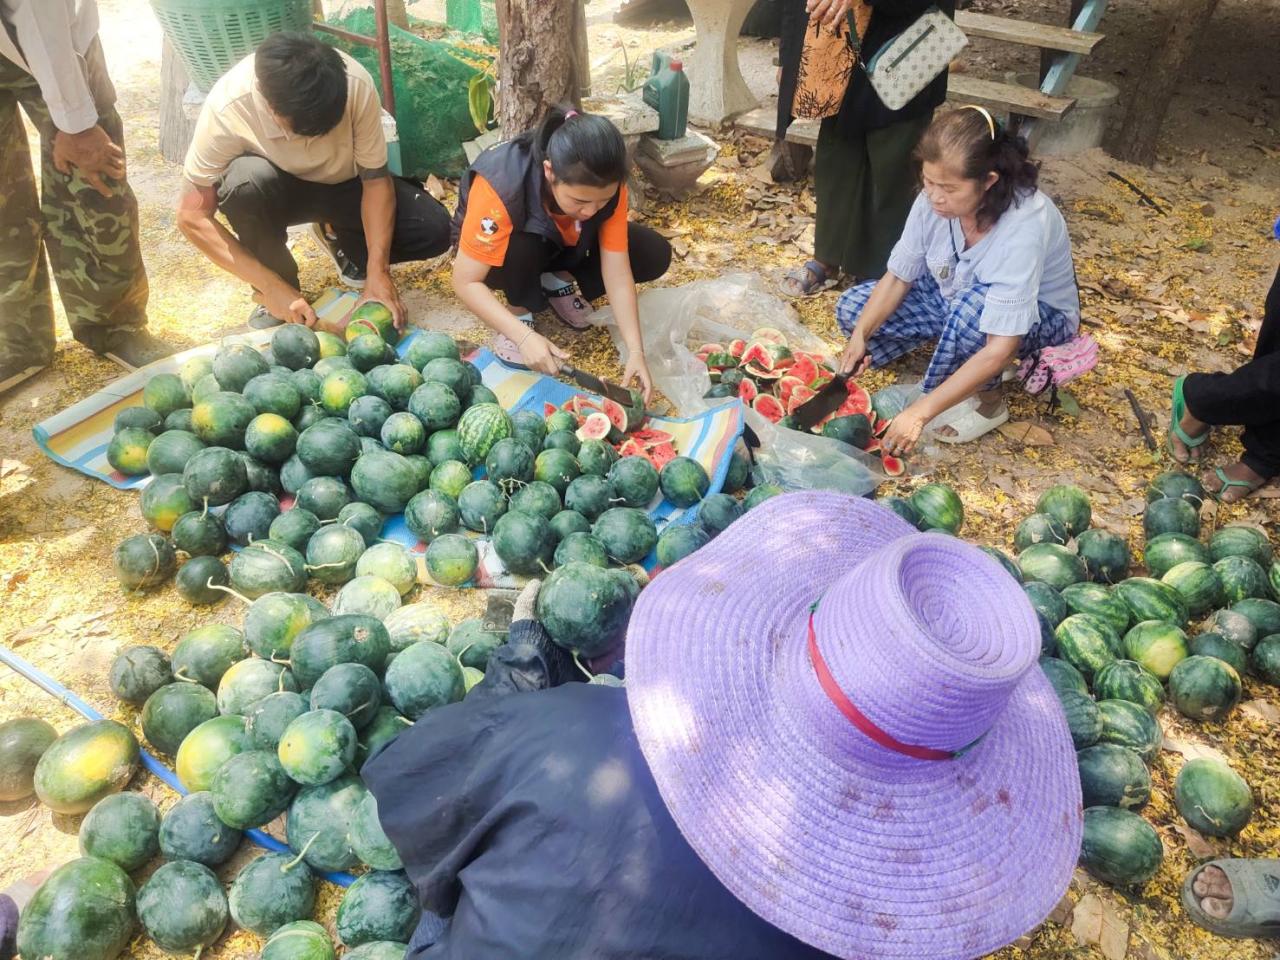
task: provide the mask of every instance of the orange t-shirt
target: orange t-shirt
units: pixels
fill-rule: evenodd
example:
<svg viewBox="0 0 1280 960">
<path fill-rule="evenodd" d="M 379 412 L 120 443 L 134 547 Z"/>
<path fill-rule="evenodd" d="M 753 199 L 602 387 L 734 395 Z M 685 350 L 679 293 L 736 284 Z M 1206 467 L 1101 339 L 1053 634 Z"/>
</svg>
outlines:
<svg viewBox="0 0 1280 960">
<path fill-rule="evenodd" d="M 511 234 L 515 228 L 503 202 L 486 179 L 478 174 L 474 178 L 468 195 L 467 208 L 460 234 L 459 247 L 472 258 L 495 268 L 503 264 Z M 616 211 L 601 224 L 599 234 L 601 247 L 612 252 L 627 253 L 627 216 L 628 204 L 627 189 L 625 183 L 619 189 Z M 577 246 L 580 230 L 580 224 L 569 215 L 555 214 L 548 212 L 560 232 L 562 241 L 566 247 Z"/>
</svg>

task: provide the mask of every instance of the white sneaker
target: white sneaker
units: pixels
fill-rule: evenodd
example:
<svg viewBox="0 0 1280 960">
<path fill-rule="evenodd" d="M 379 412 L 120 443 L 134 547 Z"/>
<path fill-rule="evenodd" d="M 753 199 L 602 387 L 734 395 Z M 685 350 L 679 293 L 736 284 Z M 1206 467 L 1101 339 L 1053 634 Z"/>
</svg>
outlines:
<svg viewBox="0 0 1280 960">
<path fill-rule="evenodd" d="M 309 227 L 310 234 L 323 252 L 327 255 L 334 265 L 341 283 L 346 286 L 359 290 L 365 286 L 365 271 L 349 258 L 338 246 L 335 238 L 330 237 L 321 223 L 311 223 Z"/>
</svg>

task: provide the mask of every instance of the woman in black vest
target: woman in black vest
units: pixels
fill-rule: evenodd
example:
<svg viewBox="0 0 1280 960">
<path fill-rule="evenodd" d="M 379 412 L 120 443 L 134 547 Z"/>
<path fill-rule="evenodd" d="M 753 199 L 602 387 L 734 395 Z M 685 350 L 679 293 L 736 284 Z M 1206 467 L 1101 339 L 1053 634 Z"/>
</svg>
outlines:
<svg viewBox="0 0 1280 960">
<path fill-rule="evenodd" d="M 629 166 L 623 139 L 609 119 L 556 107 L 536 129 L 483 152 L 463 178 L 453 228 L 457 251 L 452 284 L 460 299 L 495 333 L 494 351 L 502 361 L 555 375 L 568 354 L 533 329 L 533 313 L 550 305 L 566 326 L 585 329 L 593 300 L 607 293 L 626 347 L 624 385 L 637 381 L 647 400 L 652 384 L 645 357 L 638 316 L 636 283 L 657 279 L 667 271 L 672 251 L 668 242 L 653 230 L 627 221 L 627 178 Z M 506 306 L 495 297 L 494 289 L 506 294 Z"/>
</svg>

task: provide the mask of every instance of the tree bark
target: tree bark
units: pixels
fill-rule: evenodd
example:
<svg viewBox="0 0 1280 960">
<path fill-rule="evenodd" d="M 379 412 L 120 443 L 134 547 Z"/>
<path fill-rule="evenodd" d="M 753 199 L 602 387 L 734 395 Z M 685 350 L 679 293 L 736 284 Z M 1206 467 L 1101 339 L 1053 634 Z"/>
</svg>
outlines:
<svg viewBox="0 0 1280 960">
<path fill-rule="evenodd" d="M 563 103 L 580 104 L 579 82 L 575 74 L 574 37 L 573 27 L 579 0 L 497 0 L 496 10 L 500 35 L 498 117 L 504 138 L 509 138 L 534 127 L 551 107 Z"/>
<path fill-rule="evenodd" d="M 405 30 L 409 30 L 409 23 L 405 0 L 386 0 L 386 6 L 388 18 L 388 22 L 393 25 Z"/>
<path fill-rule="evenodd" d="M 1154 164 L 1160 130 L 1174 93 L 1185 77 L 1185 70 L 1217 5 L 1218 0 L 1161 0 L 1159 7 L 1165 18 L 1164 41 L 1153 44 L 1149 58 L 1128 91 L 1123 122 L 1117 135 L 1113 155 L 1122 160 L 1146 166 Z"/>
<path fill-rule="evenodd" d="M 575 0 L 575 11 L 573 31 L 573 64 L 574 74 L 578 82 L 579 96 L 585 98 L 591 96 L 591 85 L 589 43 L 586 14 L 586 0 Z"/>
<path fill-rule="evenodd" d="M 183 100 L 189 85 L 188 75 L 181 61 L 169 41 L 165 39 L 163 43 L 162 54 L 158 144 L 162 157 L 170 163 L 182 163 L 194 132 L 195 118 L 188 116 L 183 104 Z"/>
</svg>

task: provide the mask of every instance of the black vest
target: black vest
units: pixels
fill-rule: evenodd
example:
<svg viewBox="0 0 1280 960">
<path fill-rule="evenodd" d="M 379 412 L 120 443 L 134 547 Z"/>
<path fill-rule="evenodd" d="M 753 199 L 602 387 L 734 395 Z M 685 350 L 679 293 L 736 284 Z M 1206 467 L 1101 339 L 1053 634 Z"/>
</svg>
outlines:
<svg viewBox="0 0 1280 960">
<path fill-rule="evenodd" d="M 457 246 L 465 218 L 470 187 L 475 176 L 480 175 L 489 183 L 505 207 L 515 232 L 532 233 L 542 237 L 560 251 L 566 247 L 558 227 L 547 211 L 547 201 L 554 202 L 550 194 L 542 166 L 534 160 L 531 146 L 518 141 L 508 141 L 487 149 L 475 161 L 460 182 L 458 203 L 452 222 L 452 241 Z M 616 212 L 621 189 L 589 220 L 581 223 L 578 242 L 570 259 L 575 262 L 584 258 L 598 246 L 600 226 Z"/>
</svg>

